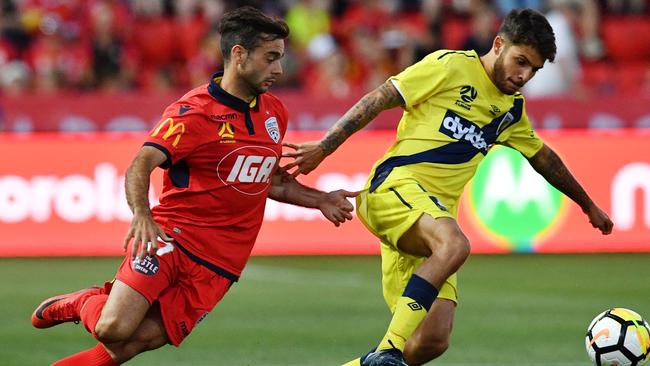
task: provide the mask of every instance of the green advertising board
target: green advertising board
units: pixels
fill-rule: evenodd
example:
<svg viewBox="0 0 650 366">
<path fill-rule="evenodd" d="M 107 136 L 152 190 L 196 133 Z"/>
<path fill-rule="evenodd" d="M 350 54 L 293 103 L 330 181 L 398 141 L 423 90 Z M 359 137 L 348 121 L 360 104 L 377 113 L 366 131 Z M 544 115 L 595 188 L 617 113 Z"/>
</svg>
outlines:
<svg viewBox="0 0 650 366">
<path fill-rule="evenodd" d="M 480 165 L 469 187 L 469 206 L 475 219 L 483 232 L 511 250 L 518 252 L 535 252 L 535 241 L 549 232 L 558 221 L 562 213 L 565 197 L 534 170 L 520 153 L 512 149 L 498 146 L 492 149 Z"/>
</svg>

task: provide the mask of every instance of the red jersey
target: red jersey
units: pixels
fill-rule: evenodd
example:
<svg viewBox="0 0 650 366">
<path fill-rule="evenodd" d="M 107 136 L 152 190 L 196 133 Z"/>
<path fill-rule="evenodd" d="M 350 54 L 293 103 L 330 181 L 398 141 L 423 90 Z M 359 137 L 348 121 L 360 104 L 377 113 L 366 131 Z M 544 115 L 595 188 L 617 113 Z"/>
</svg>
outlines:
<svg viewBox="0 0 650 366">
<path fill-rule="evenodd" d="M 287 128 L 287 109 L 278 98 L 269 93 L 260 94 L 250 105 L 228 93 L 219 86 L 220 75 L 215 75 L 210 83 L 194 89 L 166 108 L 162 120 L 152 131 L 145 145 L 156 147 L 166 154 L 167 160 L 160 166 L 165 169 L 162 194 L 159 205 L 152 209 L 154 220 L 176 240 L 176 245 L 194 260 L 233 280 L 240 275 L 249 257 L 263 220 L 264 211 L 272 176 L 278 164 L 282 151 L 282 140 Z"/>
</svg>

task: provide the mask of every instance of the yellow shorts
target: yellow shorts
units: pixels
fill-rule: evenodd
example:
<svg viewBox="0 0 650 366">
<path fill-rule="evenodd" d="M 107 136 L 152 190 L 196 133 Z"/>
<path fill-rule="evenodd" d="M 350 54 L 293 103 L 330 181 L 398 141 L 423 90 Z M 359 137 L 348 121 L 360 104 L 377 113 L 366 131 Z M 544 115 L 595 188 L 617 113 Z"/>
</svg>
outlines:
<svg viewBox="0 0 650 366">
<path fill-rule="evenodd" d="M 455 218 L 435 197 L 416 182 L 411 180 L 402 180 L 397 184 L 383 184 L 372 193 L 367 190 L 362 191 L 357 198 L 357 215 L 364 224 L 381 242 L 382 270 L 382 281 L 384 298 L 392 312 L 394 310 L 397 300 L 401 295 L 413 273 L 426 258 L 413 256 L 400 251 L 397 247 L 397 242 L 405 232 L 415 224 L 422 214 L 427 214 L 434 218 L 445 217 Z M 438 298 L 448 299 L 457 303 L 457 276 L 453 273 L 439 290 Z"/>
</svg>

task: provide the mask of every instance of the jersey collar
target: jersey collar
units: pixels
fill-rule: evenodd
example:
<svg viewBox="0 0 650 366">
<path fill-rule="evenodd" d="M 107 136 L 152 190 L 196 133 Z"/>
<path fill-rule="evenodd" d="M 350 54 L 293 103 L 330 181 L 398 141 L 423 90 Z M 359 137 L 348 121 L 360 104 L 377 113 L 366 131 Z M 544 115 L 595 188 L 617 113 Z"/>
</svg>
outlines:
<svg viewBox="0 0 650 366">
<path fill-rule="evenodd" d="M 223 104 L 240 112 L 244 113 L 257 106 L 258 102 L 257 97 L 253 99 L 250 103 L 248 103 L 241 99 L 234 96 L 223 89 L 220 85 L 221 80 L 223 76 L 223 71 L 220 71 L 212 75 L 210 82 L 208 86 L 208 91 L 210 95 Z"/>
<path fill-rule="evenodd" d="M 254 125 L 251 117 L 250 110 L 253 109 L 258 110 L 258 97 L 254 98 L 250 103 L 248 103 L 238 98 L 224 90 L 220 85 L 221 80 L 223 76 L 223 70 L 212 75 L 210 82 L 208 86 L 208 91 L 211 96 L 221 103 L 245 115 L 245 124 L 249 135 L 254 135 L 255 133 Z"/>
</svg>

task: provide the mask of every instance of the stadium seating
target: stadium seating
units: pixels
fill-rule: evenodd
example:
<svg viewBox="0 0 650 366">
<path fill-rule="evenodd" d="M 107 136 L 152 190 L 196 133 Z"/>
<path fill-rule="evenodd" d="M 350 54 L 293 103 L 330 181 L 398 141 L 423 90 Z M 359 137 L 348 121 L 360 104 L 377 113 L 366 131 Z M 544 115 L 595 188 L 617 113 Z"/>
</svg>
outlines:
<svg viewBox="0 0 650 366">
<path fill-rule="evenodd" d="M 630 62 L 642 60 L 650 60 L 650 18 L 642 16 L 627 16 L 625 17 L 604 17 L 601 27 L 602 35 L 606 50 L 607 56 L 614 61 L 623 62 Z"/>
</svg>

